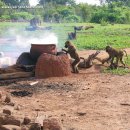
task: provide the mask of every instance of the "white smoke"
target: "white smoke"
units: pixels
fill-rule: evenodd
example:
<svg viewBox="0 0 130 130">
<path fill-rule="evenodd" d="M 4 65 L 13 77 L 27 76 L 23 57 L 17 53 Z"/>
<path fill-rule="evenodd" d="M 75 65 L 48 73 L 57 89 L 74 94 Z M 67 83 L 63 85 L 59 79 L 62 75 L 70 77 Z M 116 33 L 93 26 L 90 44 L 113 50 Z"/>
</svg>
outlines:
<svg viewBox="0 0 130 130">
<path fill-rule="evenodd" d="M 16 35 L 16 45 L 22 48 L 25 48 L 30 47 L 31 44 L 53 44 L 57 45 L 58 44 L 58 40 L 57 36 L 53 33 L 49 33 L 45 34 L 41 35 L 43 36 L 35 37 L 25 37 L 20 35 Z"/>
<path fill-rule="evenodd" d="M 2 38 L 6 40 L 3 41 L 7 42 L 7 47 L 12 45 L 12 47 L 17 47 L 16 53 L 17 52 L 19 52 L 19 54 L 23 52 L 28 50 L 29 53 L 31 45 L 32 44 L 55 44 L 57 47 L 58 42 L 58 38 L 54 33 L 50 32 L 45 32 L 45 31 L 41 33 L 37 32 L 40 34 L 35 36 L 33 32 L 24 31 L 24 32 L 20 30 L 19 31 L 15 29 L 12 29 L 12 28 L 8 30 L 8 33 L 6 37 Z M 0 50 L 1 53 L 0 54 L 1 58 L 0 56 L 0 68 L 3 67 L 12 65 L 16 62 L 16 58 L 17 59 L 19 55 L 15 55 L 15 59 L 10 55 L 6 55 L 7 52 L 6 52 L 4 57 L 2 54 L 5 54 Z M 32 36 L 31 34 L 32 32 Z"/>
</svg>

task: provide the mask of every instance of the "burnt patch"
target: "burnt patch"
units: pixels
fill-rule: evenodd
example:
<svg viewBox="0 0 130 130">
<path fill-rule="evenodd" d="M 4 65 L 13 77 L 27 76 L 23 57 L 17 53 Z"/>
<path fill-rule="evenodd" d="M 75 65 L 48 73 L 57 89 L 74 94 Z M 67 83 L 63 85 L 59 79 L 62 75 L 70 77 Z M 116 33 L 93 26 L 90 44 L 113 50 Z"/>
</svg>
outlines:
<svg viewBox="0 0 130 130">
<path fill-rule="evenodd" d="M 27 96 L 31 97 L 33 94 L 34 93 L 30 92 L 24 90 L 22 91 L 13 91 L 10 93 L 14 96 L 19 97 L 23 97 Z"/>
</svg>

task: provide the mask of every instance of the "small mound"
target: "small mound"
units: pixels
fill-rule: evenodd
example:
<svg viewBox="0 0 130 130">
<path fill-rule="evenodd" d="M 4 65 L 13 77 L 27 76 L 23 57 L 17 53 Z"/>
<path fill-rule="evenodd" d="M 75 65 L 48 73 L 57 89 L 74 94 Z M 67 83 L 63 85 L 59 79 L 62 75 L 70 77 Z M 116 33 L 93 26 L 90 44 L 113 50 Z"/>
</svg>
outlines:
<svg viewBox="0 0 130 130">
<path fill-rule="evenodd" d="M 71 69 L 69 57 L 65 54 L 59 55 L 59 56 L 43 53 L 45 54 L 42 54 L 39 58 L 37 63 L 36 66 L 35 74 L 36 78 L 40 78 L 55 77 L 60 77 L 67 76 L 71 74 Z"/>
<path fill-rule="evenodd" d="M 31 57 L 31 56 L 29 52 L 25 52 L 21 54 L 18 58 L 16 64 L 19 65 L 35 65 L 36 63 Z"/>
</svg>

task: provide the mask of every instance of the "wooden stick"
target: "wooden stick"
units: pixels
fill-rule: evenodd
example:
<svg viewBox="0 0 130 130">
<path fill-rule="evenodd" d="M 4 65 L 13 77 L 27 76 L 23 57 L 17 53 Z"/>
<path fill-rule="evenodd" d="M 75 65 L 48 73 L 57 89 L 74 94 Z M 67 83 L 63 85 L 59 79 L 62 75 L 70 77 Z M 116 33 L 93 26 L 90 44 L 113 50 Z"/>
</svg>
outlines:
<svg viewBox="0 0 130 130">
<path fill-rule="evenodd" d="M 18 78 L 22 78 L 33 77 L 34 76 L 34 72 L 14 72 L 16 73 L 12 73 L 0 74 L 0 80 L 5 80 Z"/>
</svg>

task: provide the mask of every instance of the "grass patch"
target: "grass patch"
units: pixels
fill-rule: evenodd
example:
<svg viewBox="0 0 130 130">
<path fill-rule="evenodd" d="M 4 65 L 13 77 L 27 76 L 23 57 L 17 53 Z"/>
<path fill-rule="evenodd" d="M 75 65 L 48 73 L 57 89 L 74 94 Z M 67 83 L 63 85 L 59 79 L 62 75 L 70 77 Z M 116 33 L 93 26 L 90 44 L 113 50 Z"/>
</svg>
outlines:
<svg viewBox="0 0 130 130">
<path fill-rule="evenodd" d="M 129 48 L 130 46 L 130 38 L 129 40 L 130 34 L 130 30 L 129 25 L 123 25 L 117 24 L 113 26 L 114 25 L 102 26 L 101 26 L 97 24 L 93 26 L 96 28 L 84 31 L 84 33 L 78 33 L 77 40 L 75 40 L 75 42 L 78 47 L 78 48 L 91 49 L 95 49 L 93 50 L 97 49 L 100 50 L 104 49 L 107 45 L 111 45 L 116 48 Z"/>
<path fill-rule="evenodd" d="M 52 26 L 52 30 L 49 32 L 51 32 L 55 33 L 58 38 L 58 46 L 59 48 L 63 48 L 64 46 L 64 44 L 68 37 L 68 33 L 70 32 L 74 32 L 74 26 L 81 26 L 87 25 L 85 26 L 92 25 L 94 26 L 94 28 L 87 30 L 77 31 L 77 39 L 71 41 L 76 45 L 78 49 L 88 49 L 101 50 L 105 48 L 107 44 L 108 45 L 111 45 L 116 48 L 130 48 L 130 26 L 126 24 L 118 24 L 112 25 L 108 24 L 107 26 L 101 26 L 100 24 L 84 23 L 65 23 L 55 24 L 51 23 L 47 24 L 48 23 L 43 23 L 43 26 Z M 9 34 L 8 30 L 13 28 L 17 34 L 25 36 L 38 36 L 38 35 L 43 33 L 44 32 L 39 30 L 37 31 L 25 31 L 25 27 L 29 25 L 29 23 L 9 23 L 4 22 L 0 23 L 0 36 L 9 36 Z"/>
<path fill-rule="evenodd" d="M 111 70 L 113 69 L 103 69 L 102 72 L 104 73 L 108 73 L 116 75 L 125 75 L 129 73 L 130 73 L 130 69 L 126 68 L 125 69 L 123 68 L 119 68 L 115 69 Z"/>
</svg>

